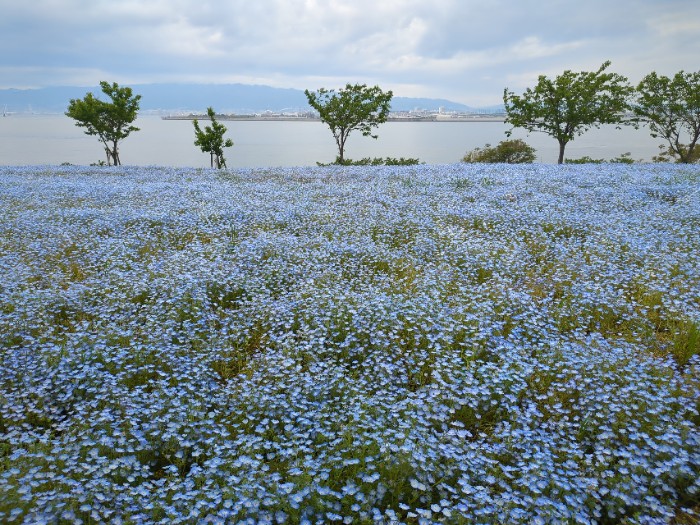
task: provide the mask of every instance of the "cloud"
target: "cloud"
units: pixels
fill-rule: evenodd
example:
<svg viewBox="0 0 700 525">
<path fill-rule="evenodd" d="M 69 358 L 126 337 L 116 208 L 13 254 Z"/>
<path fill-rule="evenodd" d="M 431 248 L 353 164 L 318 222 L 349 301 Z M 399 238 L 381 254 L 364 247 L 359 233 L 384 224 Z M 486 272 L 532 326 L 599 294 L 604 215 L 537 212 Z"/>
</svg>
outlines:
<svg viewBox="0 0 700 525">
<path fill-rule="evenodd" d="M 583 42 L 572 42 L 552 44 L 546 44 L 537 37 L 531 36 L 525 38 L 506 47 L 475 51 L 460 51 L 452 56 L 443 58 L 437 58 L 415 55 L 402 55 L 385 66 L 390 70 L 407 72 L 422 71 L 427 73 L 447 75 L 464 73 L 469 71 L 501 64 L 506 64 L 516 60 L 528 60 L 558 55 L 581 47 Z"/>
<path fill-rule="evenodd" d="M 284 87 L 337 87 L 355 81 L 379 84 L 401 95 L 447 97 L 471 104 L 475 99 L 497 103 L 506 84 L 516 87 L 539 74 L 557 74 L 565 69 L 588 70 L 611 58 L 614 71 L 636 78 L 654 69 L 668 74 L 681 69 L 694 70 L 700 50 L 700 3 L 695 0 L 592 0 L 585 2 L 554 0 L 398 0 L 176 0 L 9 0 L 0 17 L 0 70 L 4 87 L 23 87 L 67 83 L 95 85 L 100 79 L 137 83 L 164 81 L 254 82 Z"/>
<path fill-rule="evenodd" d="M 660 37 L 673 39 L 684 38 L 688 36 L 696 38 L 700 32 L 700 19 L 693 17 L 688 17 L 686 13 L 679 12 L 677 13 L 666 13 L 649 20 L 649 25 L 654 32 Z"/>
</svg>

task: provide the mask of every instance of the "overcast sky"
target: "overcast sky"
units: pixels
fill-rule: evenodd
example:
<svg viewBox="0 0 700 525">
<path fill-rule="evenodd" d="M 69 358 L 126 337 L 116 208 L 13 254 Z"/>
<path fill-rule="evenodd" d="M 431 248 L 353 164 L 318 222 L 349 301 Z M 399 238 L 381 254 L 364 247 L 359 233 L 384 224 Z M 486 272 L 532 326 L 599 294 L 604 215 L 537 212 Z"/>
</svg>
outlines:
<svg viewBox="0 0 700 525">
<path fill-rule="evenodd" d="M 444 98 L 471 105 L 500 104 L 504 86 L 518 92 L 534 84 L 539 74 L 554 76 L 565 70 L 592 71 L 607 59 L 613 61 L 610 70 L 624 75 L 635 83 L 652 70 L 660 74 L 700 70 L 700 0 L 4 0 L 0 5 L 0 88 L 24 88 L 57 85 L 96 86 L 101 79 L 126 85 L 161 82 L 242 83 L 306 89 L 333 88 L 357 81 L 393 90 L 395 96 Z"/>
</svg>

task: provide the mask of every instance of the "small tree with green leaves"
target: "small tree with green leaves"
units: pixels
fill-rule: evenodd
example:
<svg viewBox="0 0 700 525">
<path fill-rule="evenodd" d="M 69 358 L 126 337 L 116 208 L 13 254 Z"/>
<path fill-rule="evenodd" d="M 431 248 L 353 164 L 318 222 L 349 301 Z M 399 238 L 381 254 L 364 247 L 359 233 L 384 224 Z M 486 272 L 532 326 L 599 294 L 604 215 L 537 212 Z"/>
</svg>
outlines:
<svg viewBox="0 0 700 525">
<path fill-rule="evenodd" d="M 559 144 L 558 164 L 563 164 L 566 145 L 576 137 L 594 127 L 598 128 L 602 124 L 620 124 L 628 107 L 628 100 L 633 88 L 629 85 L 626 77 L 613 73 L 605 73 L 611 62 L 606 60 L 596 72 L 574 72 L 567 70 L 553 80 L 541 75 L 536 86 L 528 89 L 520 96 L 505 89 L 503 97 L 507 115 L 506 123 L 532 131 L 544 132 L 556 139 Z M 510 136 L 512 129 L 505 133 Z"/>
<path fill-rule="evenodd" d="M 309 105 L 319 113 L 321 120 L 329 126 L 335 139 L 338 149 L 337 163 L 342 165 L 345 161 L 344 154 L 346 142 L 351 132 L 358 129 L 363 135 L 376 139 L 378 135 L 372 134 L 372 130 L 382 123 L 386 122 L 390 109 L 390 102 L 394 93 L 390 91 L 384 92 L 378 86 L 368 87 L 364 84 L 347 84 L 345 88 L 337 91 L 322 88 L 315 92 L 305 91 Z"/>
<path fill-rule="evenodd" d="M 203 152 L 210 154 L 211 166 L 219 169 L 226 167 L 226 163 L 223 152 L 223 148 L 233 146 L 234 142 L 230 139 L 224 140 L 224 135 L 227 130 L 227 128 L 216 120 L 214 109 L 210 106 L 207 110 L 208 117 L 211 121 L 211 126 L 205 126 L 204 131 L 200 128 L 198 120 L 194 118 L 193 122 L 195 130 L 195 145 L 200 147 Z"/>
<path fill-rule="evenodd" d="M 536 160 L 535 149 L 521 139 L 501 141 L 497 146 L 493 147 L 488 143 L 482 148 L 478 147 L 469 152 L 463 157 L 462 161 L 469 163 L 507 163 L 512 164 L 527 163 L 531 163 Z"/>
<path fill-rule="evenodd" d="M 76 120 L 76 126 L 87 128 L 85 133 L 89 135 L 96 135 L 103 144 L 107 158 L 107 165 L 121 165 L 118 147 L 120 141 L 124 139 L 133 131 L 140 130 L 131 124 L 137 117 L 141 95 L 133 95 L 131 87 L 119 87 L 117 83 L 110 84 L 104 80 L 100 84 L 103 93 L 109 97 L 112 102 L 107 102 L 97 98 L 90 92 L 82 99 L 71 99 L 66 115 Z"/>
<path fill-rule="evenodd" d="M 671 78 L 653 72 L 643 78 L 637 87 L 637 98 L 633 106 L 634 113 L 637 118 L 635 124 L 643 123 L 648 126 L 653 138 L 661 137 L 667 141 L 668 147 L 656 160 L 669 161 L 673 159 L 681 163 L 697 162 L 700 158 L 700 147 L 696 145 L 700 137 L 700 71 L 693 73 L 687 73 L 680 71 Z M 689 141 L 688 145 L 682 142 L 683 133 L 687 134 Z"/>
</svg>

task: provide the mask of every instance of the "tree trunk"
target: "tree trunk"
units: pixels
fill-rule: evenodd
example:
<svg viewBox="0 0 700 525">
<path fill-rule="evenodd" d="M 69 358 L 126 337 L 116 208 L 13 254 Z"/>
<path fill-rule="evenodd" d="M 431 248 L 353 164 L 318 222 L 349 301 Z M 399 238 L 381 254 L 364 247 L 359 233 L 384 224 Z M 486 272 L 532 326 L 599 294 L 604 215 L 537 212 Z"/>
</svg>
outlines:
<svg viewBox="0 0 700 525">
<path fill-rule="evenodd" d="M 565 148 L 567 143 L 565 142 L 560 141 L 559 144 L 559 151 L 558 164 L 563 164 L 564 162 L 564 156 Z"/>
<path fill-rule="evenodd" d="M 111 154 L 112 154 L 113 163 L 116 167 L 120 165 L 120 161 L 118 151 L 118 142 L 115 140 L 113 143 L 112 150 Z"/>
<path fill-rule="evenodd" d="M 344 131 L 341 130 L 339 134 L 336 137 L 336 141 L 338 148 L 339 155 L 337 160 L 339 164 L 344 164 L 344 147 L 347 136 Z"/>
<path fill-rule="evenodd" d="M 685 156 L 681 155 L 681 162 L 687 164 L 692 163 L 694 158 L 693 153 L 696 146 L 697 148 L 698 133 L 693 138 L 693 139 L 688 146 L 687 150 L 685 152 Z"/>
<path fill-rule="evenodd" d="M 687 163 L 692 163 L 694 158 L 693 153 L 695 149 L 697 146 L 695 142 L 694 142 L 689 145 L 687 155 Z"/>
<path fill-rule="evenodd" d="M 674 149 L 677 153 L 679 157 L 679 163 L 688 163 L 687 154 L 684 155 L 683 146 L 680 142 L 680 137 L 679 132 L 675 134 L 674 142 L 671 149 Z"/>
<path fill-rule="evenodd" d="M 343 164 L 344 160 L 344 143 L 343 141 L 339 141 L 337 142 L 339 150 L 338 163 Z"/>
</svg>

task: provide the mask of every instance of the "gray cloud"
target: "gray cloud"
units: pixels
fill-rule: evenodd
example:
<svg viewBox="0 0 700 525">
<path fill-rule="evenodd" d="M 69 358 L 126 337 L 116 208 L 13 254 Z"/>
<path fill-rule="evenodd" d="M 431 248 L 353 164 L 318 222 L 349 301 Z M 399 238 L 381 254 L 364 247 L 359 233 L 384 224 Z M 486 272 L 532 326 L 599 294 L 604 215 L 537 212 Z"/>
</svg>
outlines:
<svg viewBox="0 0 700 525">
<path fill-rule="evenodd" d="M 584 2 L 569 0 L 376 0 L 265 0 L 251 1 L 177 0 L 41 0 L 31 2 L 12 0 L 0 12 L 0 87 L 26 87 L 67 84 L 94 85 L 102 79 L 124 83 L 143 83 L 169 81 L 220 83 L 241 82 L 300 88 L 334 87 L 356 81 L 372 83 L 393 90 L 397 95 L 443 97 L 470 104 L 499 103 L 503 88 L 520 89 L 530 85 L 539 74 L 556 75 L 565 69 L 591 70 L 610 58 L 614 70 L 636 81 L 652 70 L 669 75 L 681 69 L 695 70 L 700 48 L 700 3 L 695 0 L 591 0 Z"/>
</svg>

